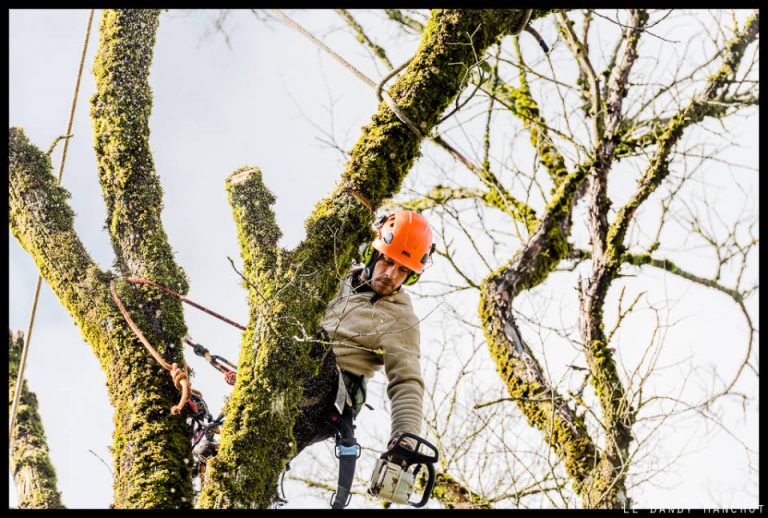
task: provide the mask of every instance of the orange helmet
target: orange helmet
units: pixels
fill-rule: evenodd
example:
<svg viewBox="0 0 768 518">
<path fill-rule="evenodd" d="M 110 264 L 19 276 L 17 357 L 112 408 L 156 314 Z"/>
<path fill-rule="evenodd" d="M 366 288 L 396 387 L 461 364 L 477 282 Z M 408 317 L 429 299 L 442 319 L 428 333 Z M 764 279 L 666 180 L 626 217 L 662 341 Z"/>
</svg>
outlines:
<svg viewBox="0 0 768 518">
<path fill-rule="evenodd" d="M 373 225 L 379 236 L 372 243 L 373 248 L 386 255 L 399 264 L 418 274 L 422 273 L 434 250 L 431 228 L 425 218 L 413 211 L 400 211 L 380 217 Z"/>
</svg>

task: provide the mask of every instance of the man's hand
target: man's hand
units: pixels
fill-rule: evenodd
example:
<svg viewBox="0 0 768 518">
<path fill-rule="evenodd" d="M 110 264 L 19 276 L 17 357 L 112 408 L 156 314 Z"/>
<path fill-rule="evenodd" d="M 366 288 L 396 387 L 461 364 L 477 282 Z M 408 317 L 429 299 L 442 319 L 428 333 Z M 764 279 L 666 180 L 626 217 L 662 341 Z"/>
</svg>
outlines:
<svg viewBox="0 0 768 518">
<path fill-rule="evenodd" d="M 407 439 L 391 439 L 388 445 L 388 450 L 380 457 L 389 459 L 392 462 L 405 466 L 409 457 L 409 453 L 414 451 L 414 448 Z"/>
</svg>

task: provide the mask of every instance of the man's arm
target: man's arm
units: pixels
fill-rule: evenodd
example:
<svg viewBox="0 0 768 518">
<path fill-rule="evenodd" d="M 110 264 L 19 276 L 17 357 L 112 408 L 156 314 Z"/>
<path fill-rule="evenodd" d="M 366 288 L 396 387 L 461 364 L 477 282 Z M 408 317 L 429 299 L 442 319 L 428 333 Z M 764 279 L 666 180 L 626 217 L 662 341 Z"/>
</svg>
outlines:
<svg viewBox="0 0 768 518">
<path fill-rule="evenodd" d="M 382 335 L 380 344 L 384 352 L 383 356 L 385 371 L 388 378 L 387 394 L 391 402 L 391 428 L 390 441 L 403 432 L 409 432 L 420 436 L 423 417 L 423 404 L 424 384 L 419 363 L 420 353 L 419 341 L 420 339 L 418 319 L 412 313 L 406 317 L 398 319 L 390 331 Z"/>
</svg>

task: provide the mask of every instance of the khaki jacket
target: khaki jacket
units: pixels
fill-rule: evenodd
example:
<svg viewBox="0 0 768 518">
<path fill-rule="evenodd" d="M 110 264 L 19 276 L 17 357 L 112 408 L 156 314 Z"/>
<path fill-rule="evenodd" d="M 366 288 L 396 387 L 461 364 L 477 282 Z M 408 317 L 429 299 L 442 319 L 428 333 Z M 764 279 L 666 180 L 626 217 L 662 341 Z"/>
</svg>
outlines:
<svg viewBox="0 0 768 518">
<path fill-rule="evenodd" d="M 343 282 L 340 291 L 330 304 L 321 322 L 323 328 L 334 342 L 333 349 L 337 363 L 341 369 L 369 379 L 383 367 L 388 378 L 387 394 L 391 402 L 391 439 L 405 431 L 420 436 L 422 422 L 422 412 L 424 385 L 420 369 L 419 322 L 413 310 L 409 296 L 401 288 L 396 294 L 381 298 L 372 305 L 370 301 L 374 292 L 351 293 L 351 274 Z"/>
</svg>

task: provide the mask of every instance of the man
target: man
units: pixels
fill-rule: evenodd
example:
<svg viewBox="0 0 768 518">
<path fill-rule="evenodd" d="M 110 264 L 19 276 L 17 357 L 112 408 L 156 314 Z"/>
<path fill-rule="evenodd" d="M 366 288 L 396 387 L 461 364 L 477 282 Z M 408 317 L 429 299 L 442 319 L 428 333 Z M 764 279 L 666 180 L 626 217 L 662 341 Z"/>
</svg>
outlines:
<svg viewBox="0 0 768 518">
<path fill-rule="evenodd" d="M 352 268 L 336 297 L 332 300 L 321 322 L 325 337 L 333 343 L 332 352 L 325 358 L 318 377 L 305 389 L 302 410 L 294 429 L 298 451 L 311 444 L 331 437 L 338 431 L 343 439 L 352 437 L 352 419 L 360 410 L 364 402 L 366 381 L 383 367 L 388 379 L 387 394 L 391 402 L 391 429 L 388 450 L 394 446 L 394 440 L 405 431 L 420 436 L 422 421 L 422 406 L 424 386 L 419 363 L 419 320 L 414 313 L 409 297 L 401 287 L 417 281 L 434 252 L 431 229 L 423 216 L 411 211 L 400 211 L 379 218 L 373 225 L 378 237 L 361 249 L 362 265 Z M 339 370 L 349 397 L 339 405 Z"/>
</svg>

